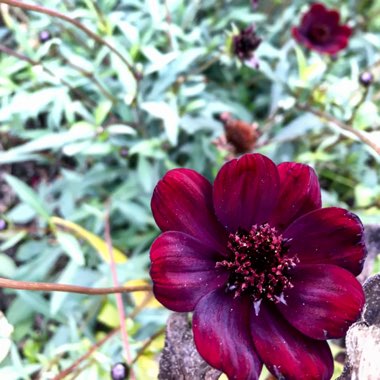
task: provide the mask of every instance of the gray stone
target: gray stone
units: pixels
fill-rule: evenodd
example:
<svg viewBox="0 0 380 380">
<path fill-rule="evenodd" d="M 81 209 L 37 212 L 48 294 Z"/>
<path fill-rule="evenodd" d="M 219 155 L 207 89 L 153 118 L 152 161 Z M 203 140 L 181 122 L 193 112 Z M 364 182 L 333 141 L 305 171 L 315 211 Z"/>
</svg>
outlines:
<svg viewBox="0 0 380 380">
<path fill-rule="evenodd" d="M 170 317 L 167 324 L 166 333 L 165 346 L 160 357 L 158 380 L 217 380 L 222 373 L 214 369 L 207 364 L 199 355 L 194 344 L 192 331 L 187 313 L 173 313 Z"/>
</svg>

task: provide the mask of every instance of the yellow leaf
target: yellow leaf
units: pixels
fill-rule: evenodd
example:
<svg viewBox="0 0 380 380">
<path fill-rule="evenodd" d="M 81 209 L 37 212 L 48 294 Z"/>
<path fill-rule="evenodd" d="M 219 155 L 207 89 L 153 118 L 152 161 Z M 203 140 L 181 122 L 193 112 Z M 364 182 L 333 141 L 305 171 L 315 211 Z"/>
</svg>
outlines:
<svg viewBox="0 0 380 380">
<path fill-rule="evenodd" d="M 137 368 L 138 374 L 137 378 L 139 379 L 150 380 L 154 380 L 158 378 L 158 374 L 159 370 L 158 365 L 158 360 L 153 357 L 145 356 L 141 356 L 137 361 Z"/>
<path fill-rule="evenodd" d="M 96 320 L 111 328 L 115 328 L 119 326 L 120 325 L 120 321 L 118 312 L 117 307 L 110 303 L 105 303 L 107 304 L 104 304 L 99 313 Z"/>
<path fill-rule="evenodd" d="M 145 291 L 139 291 L 135 292 L 132 292 L 130 295 L 134 302 L 137 308 L 140 307 L 146 298 L 146 296 L 150 294 Z M 126 282 L 123 286 L 135 286 L 146 285 L 150 285 L 149 281 L 138 279 L 134 279 L 136 280 L 131 280 Z M 163 306 L 153 297 L 145 306 L 145 307 L 150 308 L 159 308 Z"/>
<path fill-rule="evenodd" d="M 74 234 L 78 237 L 87 241 L 100 255 L 105 262 L 110 262 L 110 258 L 107 243 L 102 239 L 75 223 L 70 221 L 65 220 L 58 217 L 50 217 L 50 222 L 57 227 L 60 227 Z M 119 250 L 113 247 L 113 251 L 114 259 L 115 263 L 124 263 L 127 261 L 127 257 Z"/>
</svg>

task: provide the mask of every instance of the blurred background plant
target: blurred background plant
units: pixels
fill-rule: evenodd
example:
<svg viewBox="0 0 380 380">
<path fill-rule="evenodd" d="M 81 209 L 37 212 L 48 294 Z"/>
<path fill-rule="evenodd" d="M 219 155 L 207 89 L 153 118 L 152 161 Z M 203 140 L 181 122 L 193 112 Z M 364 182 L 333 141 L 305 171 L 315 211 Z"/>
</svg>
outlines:
<svg viewBox="0 0 380 380">
<path fill-rule="evenodd" d="M 68 283 L 96 287 L 113 286 L 105 230 L 109 219 L 118 279 L 121 284 L 142 284 L 149 280 L 149 246 L 158 233 L 150 211 L 150 199 L 154 186 L 166 171 L 175 167 L 192 167 L 212 180 L 223 161 L 244 151 L 258 151 L 278 162 L 291 160 L 310 164 L 317 170 L 323 190 L 324 205 L 339 205 L 354 211 L 367 223 L 380 223 L 380 84 L 380 0 L 324 1 L 325 6 L 340 9 L 341 20 L 354 30 L 347 47 L 333 57 L 308 50 L 293 39 L 291 29 L 298 24 L 309 3 L 302 1 L 261 1 L 255 10 L 249 0 L 190 1 L 178 0 L 47 0 L 33 3 L 34 8 L 21 1 L 0 1 L 0 276 L 21 280 Z M 0 379 L 59 379 L 59 373 L 68 368 L 67 379 L 109 379 L 111 365 L 126 360 L 118 328 L 120 321 L 116 299 L 113 295 L 94 297 L 61 293 L 47 294 L 2 289 L 0 305 L 7 319 L 4 338 L 9 342 L 9 325 L 14 327 L 8 354 L 0 365 Z M 169 312 L 153 301 L 152 296 L 142 292 L 123 296 L 130 355 L 133 364 L 133 375 L 138 379 L 156 379 L 158 370 L 157 357 L 163 346 L 163 328 Z M 262 40 L 252 40 L 253 55 L 234 55 L 233 36 L 247 30 Z M 247 61 L 241 58 L 254 58 L 259 68 Z M 337 373 L 343 367 L 337 361 Z"/>
</svg>

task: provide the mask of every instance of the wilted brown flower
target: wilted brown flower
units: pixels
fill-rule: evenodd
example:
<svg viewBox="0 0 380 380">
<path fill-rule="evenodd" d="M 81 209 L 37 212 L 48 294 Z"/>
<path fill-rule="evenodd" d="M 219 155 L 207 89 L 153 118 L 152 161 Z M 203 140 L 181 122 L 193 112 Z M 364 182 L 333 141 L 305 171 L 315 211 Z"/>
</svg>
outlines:
<svg viewBox="0 0 380 380">
<path fill-rule="evenodd" d="M 234 148 L 235 153 L 240 154 L 244 153 L 251 152 L 255 146 L 256 143 L 259 136 L 258 125 L 254 123 L 252 124 L 245 122 L 245 121 L 232 118 L 228 112 L 224 112 L 219 115 L 219 119 L 223 124 L 225 132 L 227 142 Z"/>
</svg>

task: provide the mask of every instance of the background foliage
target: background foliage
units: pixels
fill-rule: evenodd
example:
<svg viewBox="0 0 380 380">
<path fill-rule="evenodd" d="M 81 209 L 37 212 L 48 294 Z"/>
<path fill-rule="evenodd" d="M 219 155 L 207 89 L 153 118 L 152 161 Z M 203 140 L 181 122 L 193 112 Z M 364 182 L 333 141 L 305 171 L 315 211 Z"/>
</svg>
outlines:
<svg viewBox="0 0 380 380">
<path fill-rule="evenodd" d="M 68 283 L 97 287 L 113 285 L 104 240 L 105 214 L 109 206 L 113 246 L 119 250 L 116 259 L 120 283 L 136 280 L 149 281 L 149 246 L 158 233 L 150 211 L 150 199 L 154 186 L 167 170 L 176 167 L 191 167 L 212 179 L 228 153 L 214 142 L 223 134 L 223 126 L 215 116 L 227 111 L 235 118 L 259 124 L 260 137 L 253 151 L 266 154 L 277 162 L 293 160 L 315 166 L 323 188 L 324 205 L 339 205 L 355 211 L 365 223 L 378 223 L 380 219 L 380 156 L 347 127 L 359 132 L 380 147 L 380 81 L 380 0 L 325 1 L 326 5 L 340 9 L 342 17 L 355 29 L 348 48 L 334 58 L 319 55 L 297 45 L 289 32 L 307 6 L 305 1 L 263 1 L 254 12 L 249 0 L 98 0 L 46 0 L 37 3 L 74 19 L 101 37 L 102 43 L 91 38 L 76 26 L 56 17 L 0 3 L 1 11 L 0 44 L 0 213 L 9 226 L 0 233 L 0 276 L 21 280 Z M 52 378 L 86 352 L 92 345 L 119 325 L 115 296 L 93 297 L 60 293 L 48 294 L 1 290 L 0 305 L 9 323 L 14 326 L 10 353 L 1 364 L 0 379 Z M 137 315 L 126 320 L 133 358 L 145 343 L 164 326 L 168 312 L 152 301 L 143 303 L 143 295 L 125 296 L 126 312 Z M 111 364 L 123 360 L 120 336 L 116 333 L 73 374 L 78 379 L 108 379 Z M 263 40 L 256 53 L 260 66 L 258 71 L 246 66 L 231 55 L 229 48 L 230 34 L 234 28 L 245 28 L 253 23 Z M 136 361 L 135 369 L 138 379 L 154 379 L 157 375 L 157 356 L 164 342 L 160 334 Z M 357 79 L 364 70 L 374 74 L 374 83 L 366 89 Z M 128 65 L 105 44 L 111 44 Z"/>
</svg>

